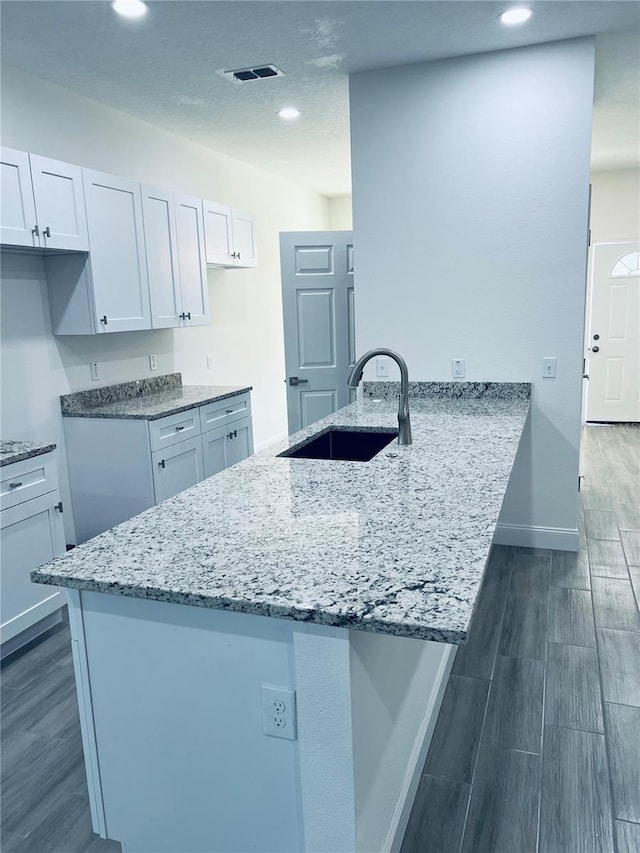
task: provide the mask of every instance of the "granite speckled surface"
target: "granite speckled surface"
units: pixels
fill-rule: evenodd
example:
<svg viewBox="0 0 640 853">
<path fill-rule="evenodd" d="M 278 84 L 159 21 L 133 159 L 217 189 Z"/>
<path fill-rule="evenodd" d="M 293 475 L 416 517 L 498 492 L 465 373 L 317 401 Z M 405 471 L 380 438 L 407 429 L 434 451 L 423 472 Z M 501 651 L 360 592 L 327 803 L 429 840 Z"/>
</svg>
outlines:
<svg viewBox="0 0 640 853">
<path fill-rule="evenodd" d="M 467 382 L 409 382 L 409 398 L 429 398 L 452 399 L 466 398 L 503 399 L 530 399 L 531 383 Z M 397 399 L 400 387 L 400 383 L 396 381 L 364 381 L 363 386 L 364 396 L 385 399 Z"/>
<path fill-rule="evenodd" d="M 40 455 L 53 451 L 56 447 L 56 443 L 50 443 L 4 440 L 0 440 L 0 467 L 6 465 Z"/>
<path fill-rule="evenodd" d="M 396 427 L 396 401 L 363 400 L 353 404 L 86 543 L 32 573 L 34 581 L 75 588 L 270 616 L 453 643 L 465 640 L 512 465 L 529 408 L 528 399 L 473 398 L 412 400 L 413 444 L 404 448 L 392 443 L 367 463 L 279 458 L 277 454 L 330 425 Z"/>
<path fill-rule="evenodd" d="M 153 420 L 184 411 L 193 407 L 228 398 L 251 390 L 251 386 L 183 386 L 180 373 L 170 374 L 82 391 L 60 397 L 62 414 L 66 417 L 79 417 Z"/>
</svg>

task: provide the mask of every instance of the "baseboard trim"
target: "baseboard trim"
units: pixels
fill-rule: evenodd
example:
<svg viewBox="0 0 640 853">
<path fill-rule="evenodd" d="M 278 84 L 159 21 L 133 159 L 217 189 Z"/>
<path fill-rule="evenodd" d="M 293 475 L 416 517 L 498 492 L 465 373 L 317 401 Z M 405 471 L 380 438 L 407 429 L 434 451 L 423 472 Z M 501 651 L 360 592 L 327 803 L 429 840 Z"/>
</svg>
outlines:
<svg viewBox="0 0 640 853">
<path fill-rule="evenodd" d="M 552 528 L 537 526 L 514 525 L 499 522 L 496 527 L 493 542 L 501 545 L 539 548 L 574 552 L 578 550 L 579 544 L 578 530 L 569 528 Z"/>
<path fill-rule="evenodd" d="M 401 788 L 382 848 L 382 853 L 399 853 L 406 830 L 431 741 L 441 704 L 455 658 L 457 646 L 448 646 L 441 663 L 437 681 L 437 687 L 430 698 L 415 739 L 408 762 Z"/>
</svg>

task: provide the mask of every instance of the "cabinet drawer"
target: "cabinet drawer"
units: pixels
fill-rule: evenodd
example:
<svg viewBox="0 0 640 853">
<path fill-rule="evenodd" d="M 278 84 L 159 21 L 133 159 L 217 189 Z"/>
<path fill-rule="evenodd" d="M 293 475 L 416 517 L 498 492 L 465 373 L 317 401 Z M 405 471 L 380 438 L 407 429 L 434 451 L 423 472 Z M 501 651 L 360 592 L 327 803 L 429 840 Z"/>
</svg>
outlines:
<svg viewBox="0 0 640 853">
<path fill-rule="evenodd" d="M 55 457 L 53 453 L 47 453 L 0 467 L 0 508 L 6 509 L 57 489 L 58 485 Z"/>
<path fill-rule="evenodd" d="M 197 407 L 163 418 L 149 422 L 150 440 L 151 450 L 156 451 L 201 434 L 200 421 Z"/>
<path fill-rule="evenodd" d="M 244 393 L 226 399 L 221 401 L 215 401 L 200 407 L 200 416 L 201 430 L 203 433 L 251 415 L 250 393 Z"/>
</svg>

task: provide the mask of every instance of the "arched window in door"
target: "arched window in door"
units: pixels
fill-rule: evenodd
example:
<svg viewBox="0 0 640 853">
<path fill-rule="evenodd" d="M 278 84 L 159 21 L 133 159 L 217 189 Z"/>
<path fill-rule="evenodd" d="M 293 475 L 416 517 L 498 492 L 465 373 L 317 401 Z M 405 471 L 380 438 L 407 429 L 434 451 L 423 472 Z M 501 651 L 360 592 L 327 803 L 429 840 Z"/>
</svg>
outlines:
<svg viewBox="0 0 640 853">
<path fill-rule="evenodd" d="M 640 276 L 640 252 L 632 252 L 621 257 L 614 265 L 611 273 L 611 277 Z"/>
</svg>

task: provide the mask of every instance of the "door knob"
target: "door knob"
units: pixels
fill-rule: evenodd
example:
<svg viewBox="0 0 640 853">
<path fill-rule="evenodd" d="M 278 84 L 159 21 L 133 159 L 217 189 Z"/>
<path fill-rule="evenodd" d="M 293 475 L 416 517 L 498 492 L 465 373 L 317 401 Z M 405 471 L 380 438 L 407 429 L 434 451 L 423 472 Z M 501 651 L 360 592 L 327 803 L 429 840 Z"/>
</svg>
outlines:
<svg viewBox="0 0 640 853">
<path fill-rule="evenodd" d="M 304 379 L 300 379 L 296 376 L 291 376 L 293 377 L 289 377 L 289 385 L 292 386 L 296 386 L 302 384 L 308 384 L 309 380 Z"/>
</svg>

